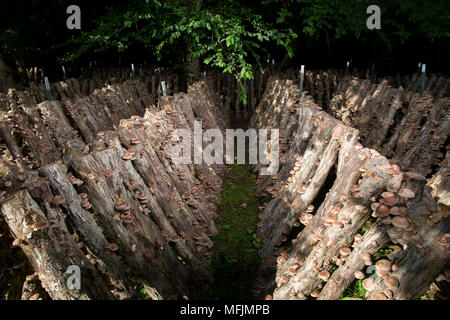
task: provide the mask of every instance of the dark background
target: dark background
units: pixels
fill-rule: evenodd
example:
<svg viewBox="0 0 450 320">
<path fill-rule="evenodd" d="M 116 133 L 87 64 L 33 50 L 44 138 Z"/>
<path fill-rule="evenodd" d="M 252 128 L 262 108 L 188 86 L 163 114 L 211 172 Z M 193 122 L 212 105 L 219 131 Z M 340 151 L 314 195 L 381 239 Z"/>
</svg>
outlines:
<svg viewBox="0 0 450 320">
<path fill-rule="evenodd" d="M 309 1 L 275 1 L 264 5 L 256 1 L 238 1 L 264 17 L 267 22 L 279 27 L 290 27 L 299 35 L 293 44 L 294 58 L 284 60 L 285 52 L 275 45 L 270 44 L 265 47 L 277 63 L 284 61 L 283 67 L 298 67 L 303 63 L 310 69 L 327 68 L 331 67 L 343 69 L 347 60 L 352 60 L 352 66 L 364 71 L 374 63 L 379 74 L 406 74 L 416 72 L 418 62 L 427 63 L 427 72 L 450 73 L 449 57 L 450 53 L 448 30 L 450 17 L 447 11 L 442 12 L 442 1 L 428 0 L 377 1 L 382 9 L 381 24 L 382 32 L 391 40 L 391 48 L 379 35 L 380 31 L 374 30 L 357 37 L 350 32 L 338 39 L 333 37 L 333 20 L 330 27 L 328 45 L 325 33 L 320 31 L 312 35 L 303 33 L 302 18 L 294 19 L 281 25 L 276 22 L 277 13 L 287 2 L 296 11 Z M 8 66 L 15 70 L 19 67 L 40 66 L 53 81 L 62 77 L 61 64 L 58 60 L 69 48 L 65 42 L 71 38 L 80 34 L 80 30 L 67 30 L 66 25 L 66 7 L 75 3 L 81 7 L 82 32 L 92 30 L 96 25 L 96 20 L 107 12 L 107 7 L 126 7 L 129 2 L 113 0 L 79 0 L 75 1 L 57 0 L 40 1 L 2 0 L 0 4 L 0 56 Z M 125 52 L 120 53 L 113 48 L 100 52 L 89 52 L 75 61 L 66 64 L 66 69 L 75 76 L 80 66 L 88 66 L 90 61 L 97 61 L 97 66 L 118 66 L 119 62 L 124 65 L 144 63 L 172 67 L 179 51 L 175 50 L 159 62 L 151 51 L 137 44 L 132 46 Z M 423 30 L 429 25 L 445 34 L 433 39 Z M 228 1 L 203 1 L 202 5 L 215 6 L 226 6 Z M 406 40 L 400 41 L 396 34 L 402 28 L 409 33 Z M 409 14 L 407 10 L 396 10 L 406 4 L 418 11 Z M 441 18 L 436 20 L 436 8 L 432 8 L 434 3 L 440 3 L 439 12 Z M 334 1 L 318 1 L 327 5 Z"/>
</svg>

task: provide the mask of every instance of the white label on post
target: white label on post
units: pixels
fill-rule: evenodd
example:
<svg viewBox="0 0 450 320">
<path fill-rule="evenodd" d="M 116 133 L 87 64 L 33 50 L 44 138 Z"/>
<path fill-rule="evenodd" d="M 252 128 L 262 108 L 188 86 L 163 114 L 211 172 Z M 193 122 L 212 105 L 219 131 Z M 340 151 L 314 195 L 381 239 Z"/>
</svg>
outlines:
<svg viewBox="0 0 450 320">
<path fill-rule="evenodd" d="M 301 65 L 301 71 L 299 72 L 304 73 L 304 65 Z"/>
<path fill-rule="evenodd" d="M 134 70 L 134 64 L 131 64 L 132 71 L 134 72 L 135 68 Z"/>
<path fill-rule="evenodd" d="M 425 73 L 426 68 L 426 64 L 422 64 L 422 73 Z"/>
<path fill-rule="evenodd" d="M 275 64 L 275 60 L 273 58 L 272 60 L 272 64 L 274 65 Z"/>
<path fill-rule="evenodd" d="M 350 62 L 348 60 L 346 66 L 349 67 Z"/>
<path fill-rule="evenodd" d="M 419 62 L 418 65 L 419 69 L 421 66 L 421 62 Z"/>
<path fill-rule="evenodd" d="M 166 92 L 166 85 L 165 81 L 161 81 L 162 91 L 165 92 Z"/>
<path fill-rule="evenodd" d="M 50 91 L 49 80 L 48 82 L 48 77 L 44 77 L 44 81 L 46 90 L 49 91 Z"/>
<path fill-rule="evenodd" d="M 65 73 L 65 68 L 66 67 L 62 66 L 62 69 L 64 76 L 66 72 Z"/>
</svg>

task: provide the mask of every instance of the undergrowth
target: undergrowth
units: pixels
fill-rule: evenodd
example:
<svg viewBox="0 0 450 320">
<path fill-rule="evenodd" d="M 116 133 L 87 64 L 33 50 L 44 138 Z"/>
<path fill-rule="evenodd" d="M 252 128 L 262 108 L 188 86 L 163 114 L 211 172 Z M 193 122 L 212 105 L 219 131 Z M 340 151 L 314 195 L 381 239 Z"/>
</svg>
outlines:
<svg viewBox="0 0 450 320">
<path fill-rule="evenodd" d="M 229 165 L 229 176 L 223 186 L 222 200 L 218 204 L 218 216 L 216 222 L 218 233 L 210 238 L 214 241 L 213 256 L 206 266 L 213 274 L 215 280 L 209 291 L 209 299 L 237 299 L 248 300 L 253 298 L 252 290 L 253 284 L 260 261 L 258 254 L 260 240 L 257 236 L 257 222 L 259 202 L 255 195 L 256 174 L 251 171 L 251 165 Z"/>
</svg>

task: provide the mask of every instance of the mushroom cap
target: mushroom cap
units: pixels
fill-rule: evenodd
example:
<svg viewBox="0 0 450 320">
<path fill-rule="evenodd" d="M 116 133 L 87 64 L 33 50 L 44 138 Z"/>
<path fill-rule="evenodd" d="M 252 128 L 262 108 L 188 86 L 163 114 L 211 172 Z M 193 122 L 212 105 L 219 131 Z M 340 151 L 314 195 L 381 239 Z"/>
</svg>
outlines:
<svg viewBox="0 0 450 320">
<path fill-rule="evenodd" d="M 355 271 L 354 274 L 355 278 L 359 280 L 364 279 L 365 276 L 363 272 L 361 271 Z"/>
<path fill-rule="evenodd" d="M 380 292 L 375 293 L 372 297 L 372 300 L 386 300 L 386 295 L 385 297 L 384 293 Z"/>
<path fill-rule="evenodd" d="M 103 246 L 107 249 L 113 252 L 117 251 L 118 249 L 118 245 L 114 243 L 107 243 Z"/>
<path fill-rule="evenodd" d="M 371 209 L 374 211 L 376 211 L 378 207 L 380 204 L 381 203 L 373 202 L 371 205 Z"/>
<path fill-rule="evenodd" d="M 351 221 L 351 219 L 347 217 L 343 217 L 342 219 L 341 217 L 341 222 L 344 224 L 349 224 Z"/>
<path fill-rule="evenodd" d="M 292 268 L 296 269 L 300 268 L 301 265 L 298 263 L 294 263 L 292 266 Z"/>
<path fill-rule="evenodd" d="M 343 223 L 341 222 L 333 222 L 333 225 L 339 228 L 342 228 L 343 227 Z"/>
<path fill-rule="evenodd" d="M 330 212 L 336 214 L 340 212 L 341 210 L 341 208 L 336 206 L 335 206 L 331 208 Z"/>
<path fill-rule="evenodd" d="M 380 204 L 377 208 L 375 213 L 377 217 L 383 218 L 389 215 L 390 208 L 386 205 L 384 204 Z"/>
<path fill-rule="evenodd" d="M 373 264 L 371 259 L 367 259 L 369 260 L 364 260 L 365 265 L 368 266 L 372 265 Z"/>
<path fill-rule="evenodd" d="M 357 199 L 363 198 L 363 195 L 359 192 L 357 192 L 353 194 L 354 199 L 355 198 L 359 198 Z"/>
<path fill-rule="evenodd" d="M 439 244 L 444 245 L 448 245 L 450 242 L 450 233 L 447 233 L 443 235 L 438 241 Z"/>
<path fill-rule="evenodd" d="M 320 293 L 316 290 L 313 290 L 315 291 L 312 291 L 310 295 L 312 296 L 310 297 L 317 298 L 319 294 Z"/>
<path fill-rule="evenodd" d="M 407 218 L 400 216 L 396 216 L 391 220 L 392 225 L 398 228 L 403 229 L 407 228 L 410 224 L 409 220 Z"/>
<path fill-rule="evenodd" d="M 396 203 L 397 205 L 397 199 L 394 197 L 385 197 L 387 198 L 383 198 L 380 202 L 381 202 L 386 205 L 391 207 L 395 205 Z"/>
<path fill-rule="evenodd" d="M 364 287 L 367 291 L 373 291 L 374 288 L 375 290 L 376 283 L 374 279 L 372 278 L 368 278 L 362 281 L 363 288 Z"/>
<path fill-rule="evenodd" d="M 351 253 L 351 249 L 347 247 L 343 247 L 345 248 L 341 248 L 340 251 L 339 251 L 342 256 L 347 256 Z"/>
<path fill-rule="evenodd" d="M 92 208 L 92 205 L 88 202 L 82 202 L 82 203 L 81 205 L 83 209 L 88 210 Z"/>
<path fill-rule="evenodd" d="M 383 218 L 381 218 L 381 223 L 386 224 L 391 224 L 392 222 L 392 218 L 391 216 L 387 216 Z"/>
<path fill-rule="evenodd" d="M 342 193 L 340 198 L 343 200 L 349 199 L 350 198 L 350 194 L 346 193 Z"/>
<path fill-rule="evenodd" d="M 415 197 L 415 193 L 411 190 L 407 188 L 402 188 L 398 193 L 399 196 L 401 197 L 410 199 Z"/>
<path fill-rule="evenodd" d="M 386 289 L 383 293 L 387 296 L 385 297 L 392 298 L 393 298 L 394 293 L 393 292 L 391 289 Z"/>
<path fill-rule="evenodd" d="M 326 270 L 323 270 L 318 273 L 318 277 L 323 280 L 326 281 L 330 278 L 330 272 Z"/>
<path fill-rule="evenodd" d="M 388 277 L 384 277 L 383 281 L 388 288 L 393 289 L 398 288 L 399 284 L 398 279 L 392 276 L 386 276 Z"/>
<path fill-rule="evenodd" d="M 331 213 L 327 215 L 326 220 L 329 222 L 337 222 L 338 220 L 338 216 L 335 214 Z"/>
<path fill-rule="evenodd" d="M 387 191 L 385 193 L 384 191 L 381 195 L 382 198 L 394 197 L 395 196 L 394 193 Z"/>
<path fill-rule="evenodd" d="M 169 236 L 170 232 L 166 229 L 165 229 L 161 231 L 161 235 L 164 237 L 165 237 Z M 203 237 L 199 237 L 199 239 L 203 239 Z M 194 238 L 195 240 L 195 237 Z"/>
<path fill-rule="evenodd" d="M 367 253 L 362 253 L 364 254 L 361 254 L 362 259 L 365 260 L 369 260 L 371 259 L 371 255 Z"/>
<path fill-rule="evenodd" d="M 61 204 L 64 203 L 65 199 L 64 196 L 60 195 L 55 195 L 57 196 L 54 196 L 51 202 L 53 205 L 57 205 L 56 206 Z"/>
<path fill-rule="evenodd" d="M 402 231 L 400 230 L 395 227 L 391 227 L 387 229 L 387 232 L 390 238 L 394 240 L 400 239 L 402 236 Z"/>
<path fill-rule="evenodd" d="M 44 221 L 36 221 L 32 226 L 33 230 L 37 231 L 38 230 L 43 230 L 48 228 L 48 223 Z"/>
<path fill-rule="evenodd" d="M 391 262 L 391 261 L 384 259 L 377 261 L 375 265 L 376 269 L 381 271 L 388 272 L 391 270 L 392 263 Z"/>
</svg>

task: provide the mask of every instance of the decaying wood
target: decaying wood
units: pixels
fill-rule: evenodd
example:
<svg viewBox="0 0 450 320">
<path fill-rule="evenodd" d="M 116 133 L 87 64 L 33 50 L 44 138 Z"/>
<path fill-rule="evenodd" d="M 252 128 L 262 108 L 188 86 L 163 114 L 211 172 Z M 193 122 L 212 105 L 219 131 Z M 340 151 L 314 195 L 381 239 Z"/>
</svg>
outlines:
<svg viewBox="0 0 450 320">
<path fill-rule="evenodd" d="M 269 294 L 275 299 L 303 299 L 308 296 L 321 299 L 337 299 L 354 280 L 356 271 L 360 271 L 366 263 L 360 257 L 364 254 L 372 255 L 389 242 L 397 243 L 404 248 L 392 258 L 399 263 L 396 273 L 381 275 L 380 282 L 400 283 L 398 290 L 387 293 L 391 299 L 415 299 L 424 292 L 437 274 L 448 262 L 448 253 L 435 244 L 447 240 L 444 236 L 448 231 L 448 207 L 442 205 L 436 214 L 442 221 L 426 229 L 414 217 L 435 208 L 424 190 L 425 176 L 433 161 L 412 167 L 417 171 L 402 172 L 398 166 L 392 164 L 375 149 L 369 149 L 358 143 L 359 133 L 323 112 L 306 97 L 301 99 L 298 104 L 294 103 L 298 91 L 290 80 L 282 81 L 273 79 L 268 87 L 252 121 L 253 125 L 260 128 L 280 128 L 280 134 L 287 143 L 286 151 L 281 147 L 280 159 L 285 159 L 278 174 L 270 177 L 261 176 L 257 186 L 258 193 L 266 202 L 260 214 L 259 231 L 262 242 L 260 253 L 263 262 L 260 273 L 266 286 L 257 288 L 260 295 Z M 386 104 L 387 124 L 391 123 L 403 92 L 401 88 L 392 98 L 392 103 Z M 446 121 L 437 123 L 435 119 L 436 126 L 441 127 L 435 137 L 437 151 L 445 143 Z M 434 176 L 433 195 L 446 195 L 441 180 L 445 174 L 441 168 L 440 175 Z M 363 225 L 371 216 L 379 220 L 367 232 L 364 237 L 355 238 Z M 433 263 L 435 267 L 417 276 L 417 267 L 424 268 L 427 263 Z M 379 104 L 385 101 L 382 93 L 386 83 L 382 83 L 376 96 Z M 317 209 L 312 204 L 320 191 L 324 198 Z M 326 178 L 333 166 L 337 167 L 334 182 Z M 359 103 L 354 99 L 349 102 L 348 109 L 357 111 Z M 379 138 L 372 134 L 371 144 L 380 147 Z M 416 275 L 415 291 L 409 285 L 411 275 Z M 436 116 L 443 107 L 441 103 L 431 109 Z M 418 137 L 426 140 L 426 126 Z M 380 298 L 381 294 L 374 295 L 370 292 L 366 298 Z M 380 133 L 386 132 L 387 125 L 380 125 Z M 298 232 L 299 223 L 307 225 Z M 365 88 L 354 88 L 359 93 Z M 427 123 L 433 123 L 433 116 Z M 331 184 L 324 186 L 326 180 Z M 440 163 L 445 168 L 448 164 Z"/>
<path fill-rule="evenodd" d="M 170 150 L 175 147 L 169 137 L 176 127 L 193 131 L 194 120 L 203 120 L 203 129 L 216 128 L 225 129 L 228 121 L 221 108 L 217 98 L 203 83 L 192 85 L 188 93 L 162 99 L 159 109 L 149 107 L 143 117 L 135 116 L 117 122 L 117 130 L 95 131 L 104 127 L 91 125 L 102 118 L 91 109 L 91 117 L 85 113 L 89 127 L 81 131 L 81 135 L 73 134 L 73 122 L 79 129 L 81 118 L 73 117 L 75 110 L 63 108 L 57 102 L 43 102 L 39 106 L 45 124 L 53 127 L 52 136 L 60 136 L 55 146 L 64 147 L 62 160 L 42 166 L 38 172 L 25 171 L 13 163 L 1 161 L 2 184 L 9 182 L 7 194 L 2 194 L 2 213 L 17 243 L 28 237 L 22 248 L 44 287 L 52 299 L 84 298 L 95 299 L 115 298 L 128 299 L 136 297 L 138 287 L 143 286 L 152 299 L 164 299 L 199 298 L 212 280 L 211 274 L 203 265 L 211 253 L 212 242 L 208 237 L 216 233 L 214 221 L 215 202 L 219 201 L 222 182 L 226 170 L 223 165 L 175 165 L 170 156 Z M 82 276 L 83 284 L 99 282 L 97 289 L 90 288 L 72 292 L 64 285 L 64 271 L 72 264 L 86 267 L 94 279 Z M 25 215 L 32 207 L 35 216 L 56 229 L 55 235 L 42 231 L 36 235 L 12 219 L 15 206 Z M 142 105 L 140 101 L 123 115 L 141 112 Z M 99 97 L 97 105 L 109 104 L 108 96 Z M 64 256 L 55 244 L 66 247 Z M 86 101 L 83 106 L 85 111 L 96 107 L 90 107 Z M 45 244 L 36 250 L 35 246 L 45 240 Z M 123 95 L 138 95 L 137 90 Z M 38 270 L 45 261 L 44 271 Z M 120 101 L 121 97 L 115 96 L 113 101 Z M 56 264 L 62 268 L 48 267 Z M 59 203 L 52 205 L 53 198 Z M 65 115 L 67 109 L 71 120 Z"/>
<path fill-rule="evenodd" d="M 297 71 L 291 70 L 279 78 L 272 74 L 256 74 L 255 80 L 245 84 L 250 104 L 244 107 L 239 100 L 240 87 L 231 76 L 209 71 L 205 80 L 191 86 L 187 93 L 178 93 L 178 78 L 169 70 L 149 68 L 142 69 L 139 80 L 129 80 L 129 69 L 89 69 L 84 75 L 92 78 L 71 79 L 51 84 L 52 101 L 46 101 L 44 85 L 31 83 L 29 89 L 0 96 L 0 151 L 0 211 L 15 243 L 22 249 L 37 275 L 26 278 L 22 293 L 23 299 L 45 298 L 38 286 L 43 286 L 52 299 L 132 299 L 138 297 L 138 289 L 143 286 L 152 299 L 196 299 L 202 297 L 214 278 L 204 264 L 212 254 L 213 243 L 209 237 L 215 234 L 216 202 L 220 200 L 221 188 L 227 169 L 223 164 L 176 164 L 171 156 L 179 141 L 171 139 L 176 129 L 184 129 L 192 133 L 195 121 L 201 121 L 202 130 L 217 128 L 224 134 L 230 123 L 230 114 L 237 117 L 253 113 L 250 124 L 253 128 L 279 129 L 279 171 L 274 175 L 259 175 L 255 193 L 264 203 L 259 214 L 258 233 L 261 240 L 260 255 L 263 260 L 255 287 L 256 296 L 272 295 L 274 299 L 338 299 L 349 285 L 373 262 L 367 260 L 389 244 L 396 243 L 402 250 L 389 256 L 389 269 L 377 271 L 378 278 L 366 299 L 417 299 L 449 262 L 449 149 L 447 140 L 450 129 L 448 89 L 448 79 L 439 75 L 427 76 L 424 96 L 419 97 L 417 76 L 362 79 L 335 71 L 305 72 L 305 94 L 299 100 Z M 67 288 L 65 272 L 70 265 L 80 265 L 82 285 L 80 290 Z M 370 218 L 374 222 L 363 236 L 361 229 Z M 163 98 L 160 85 L 165 80 L 169 96 Z M 264 164 L 259 164 L 254 167 L 260 174 Z"/>
</svg>

